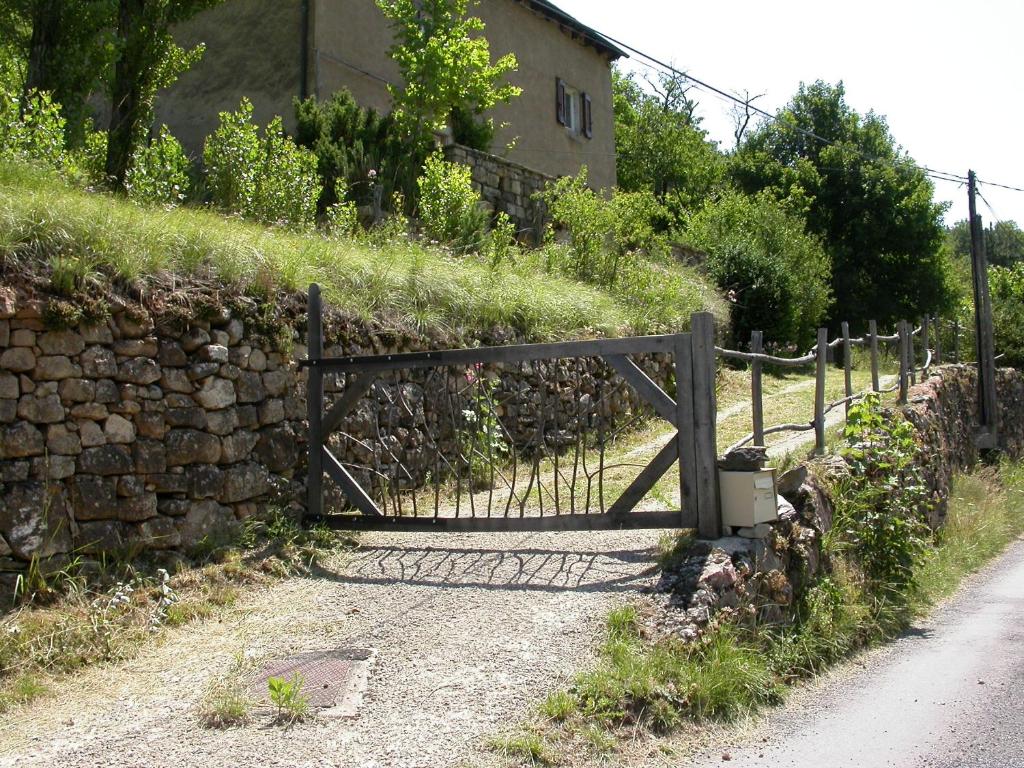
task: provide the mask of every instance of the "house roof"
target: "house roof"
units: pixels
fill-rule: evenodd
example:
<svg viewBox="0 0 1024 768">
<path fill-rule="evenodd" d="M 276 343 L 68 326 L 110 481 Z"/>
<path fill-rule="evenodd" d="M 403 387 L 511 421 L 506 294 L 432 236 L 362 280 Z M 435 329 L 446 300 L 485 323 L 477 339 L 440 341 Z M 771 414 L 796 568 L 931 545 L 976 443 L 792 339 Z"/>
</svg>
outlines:
<svg viewBox="0 0 1024 768">
<path fill-rule="evenodd" d="M 622 57 L 628 58 L 628 54 L 598 32 L 582 23 L 547 0 L 518 0 L 524 5 L 543 16 L 558 24 L 562 30 L 574 38 L 579 38 L 583 44 L 592 46 L 600 53 L 608 56 L 611 61 Z"/>
</svg>

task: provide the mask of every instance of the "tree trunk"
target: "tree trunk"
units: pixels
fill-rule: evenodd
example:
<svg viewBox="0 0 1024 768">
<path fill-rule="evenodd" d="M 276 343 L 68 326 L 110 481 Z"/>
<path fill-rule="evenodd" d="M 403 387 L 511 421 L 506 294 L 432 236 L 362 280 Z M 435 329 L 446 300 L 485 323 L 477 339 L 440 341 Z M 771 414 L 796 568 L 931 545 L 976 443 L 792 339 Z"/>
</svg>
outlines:
<svg viewBox="0 0 1024 768">
<path fill-rule="evenodd" d="M 136 139 L 142 129 L 141 122 L 145 116 L 145 107 L 142 101 L 142 69 L 146 64 L 144 32 L 138 29 L 143 20 L 145 0 L 118 0 L 117 37 L 123 49 L 115 64 L 113 85 L 111 91 L 111 106 L 106 163 L 106 174 L 115 192 L 126 192 L 125 181 L 130 165 Z"/>
<path fill-rule="evenodd" d="M 32 29 L 25 86 L 25 94 L 32 90 L 51 91 L 55 90 L 53 60 L 60 35 L 62 0 L 37 0 L 33 3 L 32 16 Z"/>
</svg>

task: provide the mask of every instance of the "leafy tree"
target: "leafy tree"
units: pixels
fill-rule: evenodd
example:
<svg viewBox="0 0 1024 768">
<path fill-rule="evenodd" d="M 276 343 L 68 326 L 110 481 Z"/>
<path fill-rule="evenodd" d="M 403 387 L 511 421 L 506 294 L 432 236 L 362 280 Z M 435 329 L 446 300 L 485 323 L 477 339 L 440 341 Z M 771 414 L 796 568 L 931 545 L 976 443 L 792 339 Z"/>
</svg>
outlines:
<svg viewBox="0 0 1024 768">
<path fill-rule="evenodd" d="M 655 93 L 646 92 L 631 75 L 613 70 L 613 89 L 618 183 L 622 190 L 651 192 L 678 217 L 682 213 L 699 207 L 723 177 L 724 162 L 715 145 L 705 139 L 707 133 L 699 128 L 693 114 L 695 103 L 687 97 L 681 78 L 664 76 L 654 87 Z"/>
<path fill-rule="evenodd" d="M 995 347 L 997 353 L 1005 355 L 1005 359 L 1000 363 L 1024 369 L 1024 262 L 1017 262 L 1011 267 L 995 267 L 990 270 L 990 291 L 992 303 Z"/>
<path fill-rule="evenodd" d="M 116 4 L 113 0 L 0 0 L 0 24 L 12 33 L 8 41 L 13 53 L 24 62 L 22 84 L 24 93 L 47 92 L 60 107 L 65 123 L 66 144 L 70 149 L 82 146 L 91 121 L 87 101 L 90 95 L 101 88 L 108 74 L 114 51 L 111 32 L 114 24 Z"/>
<path fill-rule="evenodd" d="M 201 44 L 187 51 L 174 42 L 170 28 L 217 4 L 221 0 L 118 0 L 116 27 L 117 55 L 111 87 L 111 111 L 106 162 L 106 173 L 115 190 L 126 191 L 126 180 L 136 150 L 144 141 L 153 121 L 155 99 L 158 90 L 169 86 L 202 56 L 205 47 Z"/>
<path fill-rule="evenodd" d="M 990 266 L 998 266 L 1009 267 L 1024 260 L 1024 233 L 1013 220 L 986 225 L 983 231 L 983 240 L 987 259 Z M 970 228 L 966 219 L 956 223 L 947 230 L 947 238 L 954 256 L 970 258 Z"/>
<path fill-rule="evenodd" d="M 378 6 L 391 23 L 395 41 L 389 52 L 398 65 L 403 79 L 403 86 L 389 86 L 394 105 L 394 116 L 402 133 L 414 145 L 429 144 L 432 133 L 443 129 L 455 110 L 487 125 L 493 122 L 483 114 L 497 104 L 509 101 L 522 91 L 504 78 L 518 66 L 515 54 L 506 54 L 492 64 L 488 41 L 482 34 L 485 24 L 477 17 L 467 15 L 471 0 L 376 0 Z"/>
<path fill-rule="evenodd" d="M 830 303 L 830 260 L 819 239 L 805 232 L 803 220 L 787 210 L 765 192 L 751 197 L 729 190 L 714 200 L 710 200 L 691 218 L 685 237 L 690 244 L 708 255 L 707 270 L 731 301 L 731 322 L 734 344 L 747 344 L 752 330 L 763 330 L 768 341 L 782 344 L 791 343 L 805 348 L 813 342 L 816 327 L 823 321 Z"/>
<path fill-rule="evenodd" d="M 845 318 L 862 328 L 871 317 L 883 323 L 945 309 L 952 300 L 948 261 L 939 253 L 943 235 L 941 218 L 945 206 L 933 202 L 933 185 L 908 154 L 895 145 L 884 118 L 870 112 L 863 117 L 846 104 L 843 84 L 833 86 L 819 81 L 810 86 L 802 85 L 790 104 L 779 112 L 777 121 L 765 121 L 744 142 L 731 161 L 731 175 L 740 188 L 751 194 L 766 190 L 792 210 L 804 213 L 809 231 L 820 236 L 832 259 L 832 281 L 835 298 L 831 319 L 833 326 Z"/>
</svg>

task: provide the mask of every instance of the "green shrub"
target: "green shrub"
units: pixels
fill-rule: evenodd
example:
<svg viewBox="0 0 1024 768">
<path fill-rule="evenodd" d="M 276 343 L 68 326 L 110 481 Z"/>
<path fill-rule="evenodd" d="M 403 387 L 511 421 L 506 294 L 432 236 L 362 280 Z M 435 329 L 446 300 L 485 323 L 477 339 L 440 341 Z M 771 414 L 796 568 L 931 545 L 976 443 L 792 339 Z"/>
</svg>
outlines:
<svg viewBox="0 0 1024 768">
<path fill-rule="evenodd" d="M 1006 355 L 999 363 L 1019 368 L 1024 367 L 1024 263 L 1018 263 L 1011 267 L 994 267 L 990 269 L 990 291 L 992 307 L 996 354 Z"/>
<path fill-rule="evenodd" d="M 422 174 L 418 181 L 419 197 L 419 216 L 425 233 L 433 239 L 466 251 L 480 248 L 486 228 L 486 214 L 481 207 L 479 196 L 473 186 L 471 169 L 465 165 L 446 161 L 440 151 L 436 151 L 427 158 Z"/>
<path fill-rule="evenodd" d="M 142 146 L 136 153 L 132 165 L 126 177 L 126 185 L 129 197 L 143 202 L 176 205 L 186 200 L 191 187 L 190 173 L 191 165 L 182 145 L 170 132 L 167 126 L 163 125 L 155 139 L 147 145 Z"/>
<path fill-rule="evenodd" d="M 381 199 L 389 202 L 396 190 L 407 197 L 413 196 L 416 190 L 415 177 L 405 169 L 417 169 L 426 157 L 413 158 L 414 162 L 404 162 L 410 149 L 404 146 L 396 132 L 394 120 L 390 115 L 382 116 L 372 109 L 360 107 L 348 91 L 343 89 L 334 93 L 327 101 L 319 102 L 312 97 L 294 102 L 296 118 L 296 143 L 314 153 L 317 159 L 317 170 L 323 182 L 323 189 L 319 199 L 319 210 L 324 211 L 347 198 L 361 205 L 373 204 L 373 184 L 382 184 Z M 337 186 L 337 181 L 345 183 L 344 190 Z"/>
<path fill-rule="evenodd" d="M 831 272 L 830 261 L 819 240 L 804 231 L 804 223 L 766 195 L 750 197 L 734 192 L 728 192 L 709 202 L 690 219 L 685 236 L 689 244 L 707 254 L 707 270 L 732 303 L 731 322 L 734 345 L 748 342 L 751 330 L 763 330 L 768 341 L 808 346 L 813 343 L 816 328 L 824 319 L 831 300 L 830 288 Z"/>
<path fill-rule="evenodd" d="M 60 112 L 60 105 L 52 101 L 50 94 L 45 92 L 32 91 L 25 97 L 11 90 L 5 90 L 0 97 L 0 160 L 30 160 L 39 162 L 56 169 L 65 169 L 68 159 L 64 143 L 65 122 Z"/>
<path fill-rule="evenodd" d="M 223 210 L 265 223 L 298 226 L 309 224 L 314 219 L 321 186 L 316 170 L 317 160 L 314 154 L 296 145 L 284 132 L 280 117 L 275 117 L 266 127 L 261 136 L 257 126 L 252 121 L 253 108 L 248 99 L 243 98 L 237 111 L 220 113 L 220 126 L 205 140 L 204 153 L 208 188 L 213 203 Z"/>
</svg>

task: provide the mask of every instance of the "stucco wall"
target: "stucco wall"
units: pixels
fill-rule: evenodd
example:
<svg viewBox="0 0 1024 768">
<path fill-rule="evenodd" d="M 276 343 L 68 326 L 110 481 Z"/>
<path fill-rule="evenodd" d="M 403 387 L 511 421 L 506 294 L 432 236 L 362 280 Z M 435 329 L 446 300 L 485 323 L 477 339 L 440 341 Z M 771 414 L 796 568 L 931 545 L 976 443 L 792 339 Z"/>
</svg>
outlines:
<svg viewBox="0 0 1024 768">
<path fill-rule="evenodd" d="M 268 123 L 276 114 L 284 118 L 286 130 L 294 126 L 293 98 L 301 93 L 302 0 L 228 0 L 176 28 L 175 37 L 179 44 L 189 47 L 203 41 L 207 46 L 202 59 L 157 99 L 156 123 L 166 123 L 191 153 L 200 156 L 204 138 L 217 127 L 219 112 L 236 109 L 242 97 L 247 96 L 254 105 L 254 118 L 261 124 Z"/>
<path fill-rule="evenodd" d="M 494 59 L 512 50 L 518 57 L 519 69 L 510 79 L 524 91 L 509 105 L 499 105 L 492 114 L 497 124 L 510 124 L 499 130 L 492 150 L 500 155 L 515 138 L 515 148 L 507 154 L 509 160 L 552 176 L 575 174 L 583 164 L 588 166 L 591 184 L 596 188 L 610 188 L 616 183 L 610 67 L 608 60 L 594 49 L 568 37 L 554 23 L 511 0 L 483 0 L 474 11 L 487 23 L 486 31 Z M 230 0 L 180 26 L 175 33 L 181 45 L 208 44 L 204 58 L 158 101 L 157 121 L 166 122 L 192 153 L 200 153 L 204 137 L 215 129 L 220 111 L 235 109 L 244 94 L 255 104 L 255 118 L 263 124 L 277 114 L 284 118 L 286 129 L 294 125 L 292 98 L 301 92 L 302 0 Z M 387 54 L 393 40 L 386 20 L 372 0 L 309 0 L 310 26 L 308 88 L 324 100 L 343 86 L 351 91 L 359 103 L 385 112 L 391 108 L 386 84 L 400 82 L 398 67 Z M 556 121 L 555 78 L 592 97 L 593 138 L 574 135 Z"/>
</svg>

